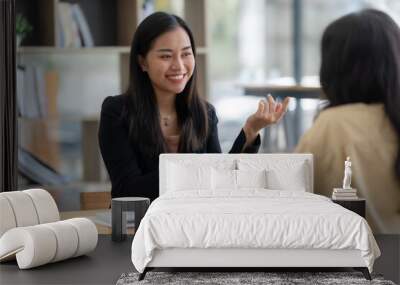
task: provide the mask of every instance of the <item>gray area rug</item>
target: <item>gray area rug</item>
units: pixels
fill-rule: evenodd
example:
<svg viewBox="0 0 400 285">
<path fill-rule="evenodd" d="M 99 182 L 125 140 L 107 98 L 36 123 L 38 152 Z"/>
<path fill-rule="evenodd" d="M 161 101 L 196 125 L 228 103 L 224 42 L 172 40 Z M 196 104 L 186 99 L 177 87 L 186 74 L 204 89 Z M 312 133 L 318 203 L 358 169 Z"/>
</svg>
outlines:
<svg viewBox="0 0 400 285">
<path fill-rule="evenodd" d="M 239 284 L 263 284 L 274 285 L 281 284 L 285 285 L 300 284 L 326 284 L 330 285 L 359 284 L 363 284 L 396 285 L 392 281 L 384 280 L 382 276 L 378 275 L 372 275 L 373 281 L 366 280 L 361 272 L 148 272 L 144 280 L 138 281 L 139 273 L 130 273 L 122 274 L 116 284 L 118 285 L 149 284 L 170 284 L 174 285 L 193 284 L 220 284 L 224 285 Z"/>
</svg>

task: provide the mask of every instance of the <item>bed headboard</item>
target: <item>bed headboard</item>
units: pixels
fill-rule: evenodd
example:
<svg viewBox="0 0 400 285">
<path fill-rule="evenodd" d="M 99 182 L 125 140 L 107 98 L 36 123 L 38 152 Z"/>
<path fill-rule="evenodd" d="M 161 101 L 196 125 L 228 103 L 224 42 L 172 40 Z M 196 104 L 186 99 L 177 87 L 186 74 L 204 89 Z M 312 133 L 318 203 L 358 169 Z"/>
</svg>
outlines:
<svg viewBox="0 0 400 285">
<path fill-rule="evenodd" d="M 264 163 L 264 162 L 272 165 L 282 163 L 290 166 L 294 163 L 304 162 L 307 168 L 305 180 L 308 181 L 306 191 L 313 193 L 313 154 L 178 154 L 174 153 L 172 154 L 161 154 L 159 161 L 159 194 L 161 195 L 167 191 L 167 166 L 169 162 L 182 163 L 182 162 L 192 164 L 200 164 L 203 166 L 208 165 L 213 166 L 222 162 L 224 163 L 231 162 L 236 170 L 239 161 L 254 161 Z"/>
</svg>

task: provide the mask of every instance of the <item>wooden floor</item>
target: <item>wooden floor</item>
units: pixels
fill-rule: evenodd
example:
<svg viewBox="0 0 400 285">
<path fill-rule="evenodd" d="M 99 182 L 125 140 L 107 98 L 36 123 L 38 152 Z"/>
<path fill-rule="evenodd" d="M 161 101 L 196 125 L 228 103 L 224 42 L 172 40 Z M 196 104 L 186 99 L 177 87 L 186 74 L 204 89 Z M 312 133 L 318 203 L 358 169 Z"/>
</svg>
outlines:
<svg viewBox="0 0 400 285">
<path fill-rule="evenodd" d="M 10 284 L 14 285 L 21 284 L 115 284 L 122 273 L 134 271 L 130 256 L 132 238 L 120 243 L 111 242 L 111 235 L 100 235 L 98 245 L 96 250 L 86 256 L 79 257 L 59 262 L 28 270 L 19 270 L 15 261 L 0 264 L 0 285 Z M 376 239 L 382 252 L 382 256 L 376 261 L 374 268 L 374 273 L 379 273 L 383 274 L 385 278 L 400 284 L 400 235 L 377 235 Z"/>
</svg>

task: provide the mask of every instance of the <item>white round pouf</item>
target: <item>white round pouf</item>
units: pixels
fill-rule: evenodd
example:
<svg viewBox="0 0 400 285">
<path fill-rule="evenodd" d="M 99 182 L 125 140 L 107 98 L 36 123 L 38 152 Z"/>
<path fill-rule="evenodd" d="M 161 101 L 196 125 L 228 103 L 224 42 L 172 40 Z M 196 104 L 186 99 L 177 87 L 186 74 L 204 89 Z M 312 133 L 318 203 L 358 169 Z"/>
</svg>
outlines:
<svg viewBox="0 0 400 285">
<path fill-rule="evenodd" d="M 33 202 L 37 212 L 39 220 L 39 224 L 49 223 L 52 222 L 59 221 L 60 219 L 58 208 L 52 196 L 46 191 L 42 189 L 30 189 L 22 191 L 22 192 L 30 196 Z"/>
<path fill-rule="evenodd" d="M 76 229 L 78 236 L 78 247 L 74 257 L 85 254 L 95 249 L 97 245 L 98 239 L 98 232 L 96 227 L 94 223 L 90 220 L 86 218 L 75 218 L 63 221 L 70 224 Z"/>
<path fill-rule="evenodd" d="M 17 262 L 20 269 L 26 269 L 42 265 L 51 262 L 56 253 L 57 245 L 55 233 L 48 228 L 37 226 L 32 226 L 28 227 L 15 228 L 8 231 L 2 236 L 0 246 L 0 257 L 3 258 L 8 255 L 16 255 Z"/>
<path fill-rule="evenodd" d="M 17 227 L 31 226 L 39 223 L 37 213 L 34 205 L 32 200 L 29 195 L 20 191 L 15 191 L 11 192 L 4 192 L 0 194 L 9 201 L 14 213 Z"/>
<path fill-rule="evenodd" d="M 55 262 L 73 257 L 78 249 L 78 235 L 75 229 L 71 224 L 64 221 L 57 222 L 45 224 L 41 225 L 50 229 L 55 233 L 57 244 L 57 250 L 55 255 L 51 262 Z"/>
<path fill-rule="evenodd" d="M 0 194 L 0 215 L 1 219 L 0 226 L 0 237 L 6 232 L 10 229 L 14 228 L 17 226 L 13 210 L 8 199 L 7 199 Z"/>
</svg>

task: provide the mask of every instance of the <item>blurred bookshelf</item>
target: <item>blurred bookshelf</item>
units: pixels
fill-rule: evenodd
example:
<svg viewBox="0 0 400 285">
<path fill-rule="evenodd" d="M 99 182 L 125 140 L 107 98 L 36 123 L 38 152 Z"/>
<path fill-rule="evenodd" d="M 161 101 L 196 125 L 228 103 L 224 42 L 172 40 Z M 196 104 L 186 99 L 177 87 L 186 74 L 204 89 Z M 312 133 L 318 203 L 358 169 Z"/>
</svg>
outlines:
<svg viewBox="0 0 400 285">
<path fill-rule="evenodd" d="M 19 185 L 20 189 L 41 186 L 50 189 L 54 192 L 67 191 L 71 193 L 88 191 L 87 185 L 91 185 L 91 193 L 96 186 L 100 192 L 110 191 L 110 183 L 99 152 L 97 137 L 101 104 L 105 97 L 120 94 L 125 91 L 129 80 L 129 56 L 131 40 L 137 26 L 149 11 L 147 4 L 151 4 L 150 12 L 159 11 L 166 11 L 183 17 L 193 31 L 197 46 L 196 61 L 198 72 L 198 84 L 200 95 L 208 96 L 207 0 L 117 0 L 113 1 L 101 0 L 16 0 L 16 13 L 23 15 L 33 27 L 33 31 L 25 38 L 17 49 L 17 88 L 19 147 L 24 150 L 25 168 L 31 163 L 38 173 L 43 169 L 43 174 L 53 171 L 56 179 L 59 174 L 61 183 L 38 183 L 31 178 L 36 176 L 27 170 L 20 176 Z M 71 207 L 66 194 L 57 194 L 68 206 L 65 210 Z M 104 194 L 99 194 L 99 201 L 104 199 Z M 70 209 L 76 210 L 76 205 Z M 91 200 L 95 199 L 92 193 Z"/>
<path fill-rule="evenodd" d="M 99 46 L 95 47 L 73 48 L 66 48 L 47 46 L 23 46 L 17 49 L 17 53 L 22 54 L 77 54 L 94 53 L 98 53 L 102 54 L 107 53 L 125 54 L 129 54 L 130 50 L 130 46 Z"/>
</svg>

